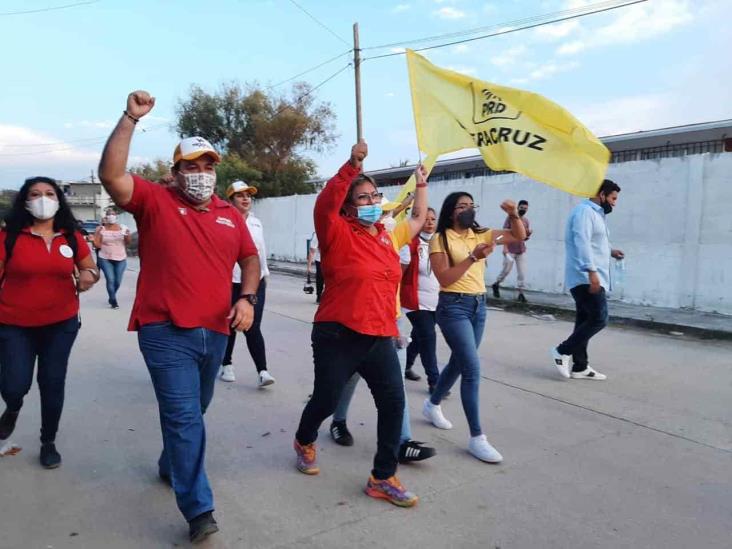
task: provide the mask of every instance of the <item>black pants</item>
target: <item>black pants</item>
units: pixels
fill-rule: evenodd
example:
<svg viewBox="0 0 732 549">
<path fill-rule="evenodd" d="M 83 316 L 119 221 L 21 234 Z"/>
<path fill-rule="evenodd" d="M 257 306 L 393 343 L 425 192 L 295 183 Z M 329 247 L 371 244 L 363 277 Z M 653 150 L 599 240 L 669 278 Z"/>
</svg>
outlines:
<svg viewBox="0 0 732 549">
<path fill-rule="evenodd" d="M 326 418 L 333 414 L 344 386 L 353 373 L 358 372 L 369 386 L 377 408 L 377 447 L 372 474 L 376 479 L 387 479 L 396 473 L 402 420 L 405 404 L 402 374 L 392 338 L 363 335 L 335 322 L 319 322 L 314 324 L 311 338 L 313 350 L 315 376 L 313 393 L 302 414 L 296 438 L 300 444 L 310 444 L 317 439 L 319 427 Z"/>
<path fill-rule="evenodd" d="M 23 327 L 11 325 L 0 325 L 0 393 L 8 409 L 14 412 L 20 411 L 25 396 L 31 388 L 36 358 L 38 361 L 37 381 L 39 388 L 41 404 L 41 443 L 54 442 L 63 408 L 67 367 L 69 356 L 80 327 L 79 317 L 75 316 L 65 321 L 38 327 Z"/>
<path fill-rule="evenodd" d="M 244 333 L 248 349 L 257 370 L 259 372 L 267 369 L 265 345 L 264 339 L 261 330 L 261 326 L 266 294 L 266 279 L 263 278 L 260 282 L 257 293 L 257 303 L 254 307 L 254 318 L 253 323 L 250 329 Z M 227 345 L 222 365 L 228 365 L 232 364 L 232 356 L 236 338 L 238 332 L 232 329 L 228 339 Z M 232 283 L 232 306 L 241 294 L 241 283 Z"/>
<path fill-rule="evenodd" d="M 319 303 L 324 289 L 324 280 L 321 267 L 321 261 L 315 261 L 316 275 L 316 281 L 315 279 L 316 287 L 316 301 Z"/>
<path fill-rule="evenodd" d="M 588 365 L 588 357 L 587 348 L 589 340 L 606 326 L 608 321 L 608 312 L 606 294 L 603 287 L 597 294 L 590 294 L 588 285 L 580 285 L 570 290 L 575 301 L 576 307 L 576 318 L 574 331 L 566 340 L 557 347 L 557 351 L 564 355 L 573 355 L 573 371 L 577 372 L 585 370 Z"/>
<path fill-rule="evenodd" d="M 412 340 L 407 349 L 407 366 L 410 367 L 413 365 L 417 355 L 419 355 L 430 385 L 436 384 L 439 377 L 439 371 L 437 363 L 436 350 L 436 313 L 433 311 L 420 310 L 416 311 L 411 311 L 406 315 L 413 327 L 411 335 Z"/>
</svg>

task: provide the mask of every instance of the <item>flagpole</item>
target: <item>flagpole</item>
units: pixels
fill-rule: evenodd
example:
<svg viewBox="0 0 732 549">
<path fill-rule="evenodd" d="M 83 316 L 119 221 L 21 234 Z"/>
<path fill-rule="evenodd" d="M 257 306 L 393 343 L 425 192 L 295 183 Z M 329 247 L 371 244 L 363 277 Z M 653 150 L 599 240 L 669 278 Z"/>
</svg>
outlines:
<svg viewBox="0 0 732 549">
<path fill-rule="evenodd" d="M 355 83 L 356 115 L 357 141 L 361 141 L 363 137 L 362 124 L 361 93 L 361 80 L 360 65 L 361 63 L 359 41 L 359 32 L 358 23 L 353 23 L 353 41 L 354 61 Z"/>
</svg>

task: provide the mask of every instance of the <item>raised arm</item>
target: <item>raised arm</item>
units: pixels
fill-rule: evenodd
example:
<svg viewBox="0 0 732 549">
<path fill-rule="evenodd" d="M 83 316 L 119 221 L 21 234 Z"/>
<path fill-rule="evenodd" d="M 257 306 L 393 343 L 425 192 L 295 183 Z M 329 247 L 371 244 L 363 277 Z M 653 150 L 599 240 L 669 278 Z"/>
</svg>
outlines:
<svg viewBox="0 0 732 549">
<path fill-rule="evenodd" d="M 315 203 L 314 216 L 315 229 L 321 248 L 330 242 L 332 232 L 335 228 L 340 219 L 340 212 L 352 181 L 362 170 L 363 161 L 368 153 L 368 145 L 362 140 L 352 147 L 351 156 L 348 162 L 343 165 L 335 176 L 329 180 L 325 187 L 320 193 Z"/>
<path fill-rule="evenodd" d="M 150 112 L 155 103 L 155 99 L 147 91 L 136 91 L 129 94 L 127 101 L 127 107 L 108 140 L 103 151 L 98 171 L 101 182 L 116 204 L 123 207 L 131 200 L 134 186 L 132 177 L 126 170 L 129 153 L 129 149 L 135 125 L 140 118 Z"/>
<path fill-rule="evenodd" d="M 492 238 L 493 242 L 500 245 L 524 241 L 527 237 L 525 227 L 518 214 L 516 202 L 510 200 L 505 200 L 501 205 L 501 209 L 508 214 L 507 224 L 510 224 L 510 230 L 492 230 Z"/>
<path fill-rule="evenodd" d="M 427 184 L 427 173 L 424 167 L 420 163 L 415 170 L 416 184 L 414 202 L 412 208 L 412 214 L 409 220 L 410 232 L 410 238 L 414 238 L 421 230 L 425 222 L 428 207 Z"/>
</svg>

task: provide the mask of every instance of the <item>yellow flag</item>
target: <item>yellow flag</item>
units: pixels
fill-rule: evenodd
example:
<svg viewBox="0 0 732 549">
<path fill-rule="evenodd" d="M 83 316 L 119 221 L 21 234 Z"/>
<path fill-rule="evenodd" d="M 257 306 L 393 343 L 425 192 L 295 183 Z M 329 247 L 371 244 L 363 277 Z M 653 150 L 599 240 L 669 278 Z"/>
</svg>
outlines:
<svg viewBox="0 0 732 549">
<path fill-rule="evenodd" d="M 407 50 L 409 76 L 417 136 L 419 147 L 433 162 L 438 155 L 468 148 L 478 148 L 485 162 L 491 169 L 517 172 L 575 195 L 586 196 L 595 195 L 605 175 L 610 153 L 603 143 L 567 111 L 555 103 L 535 93 L 489 83 L 452 71 L 439 68 L 411 50 Z"/>
</svg>

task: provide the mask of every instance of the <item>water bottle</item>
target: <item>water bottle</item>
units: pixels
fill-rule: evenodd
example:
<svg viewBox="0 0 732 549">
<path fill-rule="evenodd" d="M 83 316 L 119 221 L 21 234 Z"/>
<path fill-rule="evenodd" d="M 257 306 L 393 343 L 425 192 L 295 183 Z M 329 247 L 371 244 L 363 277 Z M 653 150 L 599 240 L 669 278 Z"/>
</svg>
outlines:
<svg viewBox="0 0 732 549">
<path fill-rule="evenodd" d="M 622 290 L 624 286 L 625 276 L 625 267 L 624 258 L 622 259 L 617 259 L 615 262 L 615 273 L 614 282 L 618 290 Z"/>
</svg>

